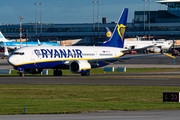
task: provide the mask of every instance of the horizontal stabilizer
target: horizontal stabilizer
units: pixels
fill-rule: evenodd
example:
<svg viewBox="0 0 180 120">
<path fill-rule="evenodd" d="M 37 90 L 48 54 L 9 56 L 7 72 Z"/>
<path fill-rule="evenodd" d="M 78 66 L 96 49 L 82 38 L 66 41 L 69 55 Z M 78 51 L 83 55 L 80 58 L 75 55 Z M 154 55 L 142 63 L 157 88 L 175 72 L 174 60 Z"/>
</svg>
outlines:
<svg viewBox="0 0 180 120">
<path fill-rule="evenodd" d="M 147 49 L 148 48 L 155 47 L 155 45 L 151 45 L 149 46 L 143 47 L 141 48 L 129 49 L 122 50 L 122 52 L 134 51 Z"/>
</svg>

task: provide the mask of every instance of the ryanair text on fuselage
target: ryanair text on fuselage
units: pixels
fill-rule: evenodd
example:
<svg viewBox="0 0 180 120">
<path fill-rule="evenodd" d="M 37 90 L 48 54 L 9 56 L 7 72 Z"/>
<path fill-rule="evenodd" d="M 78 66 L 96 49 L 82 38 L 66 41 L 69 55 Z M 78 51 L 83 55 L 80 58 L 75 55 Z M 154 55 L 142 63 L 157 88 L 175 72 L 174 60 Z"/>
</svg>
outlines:
<svg viewBox="0 0 180 120">
<path fill-rule="evenodd" d="M 43 49 L 37 50 L 39 49 L 35 49 L 34 51 L 37 56 L 39 57 L 41 56 L 43 58 L 82 58 L 82 51 L 79 49 Z"/>
</svg>

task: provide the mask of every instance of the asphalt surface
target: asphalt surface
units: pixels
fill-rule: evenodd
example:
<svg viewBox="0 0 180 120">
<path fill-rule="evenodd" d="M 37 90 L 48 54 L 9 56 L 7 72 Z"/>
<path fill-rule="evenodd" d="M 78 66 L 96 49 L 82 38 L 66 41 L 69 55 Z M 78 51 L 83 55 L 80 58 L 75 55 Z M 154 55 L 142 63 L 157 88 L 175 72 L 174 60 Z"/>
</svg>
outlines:
<svg viewBox="0 0 180 120">
<path fill-rule="evenodd" d="M 159 110 L 155 110 L 153 111 L 101 111 L 94 113 L 90 113 L 72 114 L 61 114 L 37 115 L 2 115 L 0 116 L 0 120 L 179 120 L 180 118 L 180 114 L 179 116 L 180 110 L 165 110 L 163 111 Z"/>
<path fill-rule="evenodd" d="M 141 73 L 132 73 L 126 74 L 128 73 L 118 74 L 100 74 L 81 77 L 80 75 L 73 75 L 67 76 L 69 75 L 64 75 L 60 77 L 50 76 L 27 76 L 23 77 L 15 76 L 0 76 L 0 84 L 75 84 L 82 85 L 80 84 L 87 85 L 138 85 L 159 86 L 164 85 L 162 86 L 176 85 L 176 86 L 180 85 L 179 79 L 175 78 L 145 78 L 139 78 L 136 76 L 151 76 L 162 75 L 160 76 L 166 75 L 170 75 L 168 76 L 175 75 L 180 75 L 180 71 L 176 71 L 178 72 L 161 72 Z M 146 57 L 136 58 L 130 59 L 125 62 L 117 62 L 113 64 L 107 66 L 114 67 L 118 67 L 137 68 L 180 68 L 180 62 L 179 55 L 176 59 L 176 64 L 174 64 L 174 60 L 171 58 L 167 56 L 155 56 L 151 57 Z M 13 67 L 8 63 L 6 59 L 0 59 L 0 69 L 13 69 Z M 1 52 L 0 57 L 2 54 Z M 125 76 L 126 78 L 123 77 Z M 130 76 L 129 78 L 127 77 Z"/>
<path fill-rule="evenodd" d="M 149 77 L 141 78 L 137 78 L 138 75 L 135 74 L 131 76 L 133 78 L 123 78 L 122 75 L 116 74 L 114 75 L 106 75 L 102 77 L 102 75 L 100 76 L 84 76 L 82 77 L 78 75 L 79 76 L 63 76 L 59 77 L 51 76 L 27 76 L 23 77 L 15 76 L 0 76 L 0 84 L 12 84 L 31 85 L 45 85 L 49 84 L 54 85 L 124 85 L 143 86 L 180 86 L 180 80 L 177 78 L 147 78 Z M 127 77 L 131 75 L 127 74 L 126 74 Z M 149 76 L 152 74 L 148 74 Z M 143 73 L 142 75 L 144 76 Z"/>
<path fill-rule="evenodd" d="M 139 73 L 125 74 L 127 73 L 119 74 L 101 74 L 93 75 L 86 77 L 87 76 L 82 77 L 79 75 L 64 75 L 60 77 L 50 76 L 27 76 L 23 77 L 15 76 L 0 76 L 0 84 L 13 84 L 18 85 L 16 84 L 27 85 L 31 84 L 38 85 L 43 85 L 50 84 L 57 85 L 55 84 L 70 85 L 74 84 L 77 85 L 118 85 L 149 86 L 180 86 L 180 80 L 176 78 L 150 78 L 146 77 L 142 78 L 137 78 L 137 76 L 151 76 L 162 75 L 160 76 L 167 75 L 169 76 L 174 75 L 180 75 L 180 70 L 175 72 L 163 72 Z M 123 111 L 109 110 L 107 111 L 98 111 L 95 113 L 68 114 L 64 114 L 42 115 L 0 115 L 0 120 L 25 120 L 23 119 L 30 120 L 67 120 L 117 120 L 121 119 L 130 120 L 179 120 L 180 116 L 180 110 L 166 110 L 144 111 Z M 108 66 L 113 67 L 117 67 L 138 68 L 180 68 L 180 61 L 178 56 L 176 60 L 176 64 L 174 64 L 174 60 L 172 58 L 165 56 L 153 56 L 155 57 L 141 58 L 135 58 L 121 62 L 117 62 L 114 64 Z M 7 60 L 0 59 L 0 69 L 13 69 L 13 67 L 7 63 Z"/>
</svg>

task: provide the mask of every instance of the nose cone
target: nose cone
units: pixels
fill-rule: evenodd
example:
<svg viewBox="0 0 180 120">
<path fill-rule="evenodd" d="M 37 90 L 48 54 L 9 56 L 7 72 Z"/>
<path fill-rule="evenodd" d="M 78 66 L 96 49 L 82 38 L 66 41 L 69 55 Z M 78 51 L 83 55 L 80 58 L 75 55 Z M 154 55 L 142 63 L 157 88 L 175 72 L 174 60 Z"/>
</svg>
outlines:
<svg viewBox="0 0 180 120">
<path fill-rule="evenodd" d="M 10 56 L 7 60 L 9 64 L 11 64 L 13 66 L 16 64 L 17 60 L 16 58 L 15 60 L 15 56 Z"/>
</svg>

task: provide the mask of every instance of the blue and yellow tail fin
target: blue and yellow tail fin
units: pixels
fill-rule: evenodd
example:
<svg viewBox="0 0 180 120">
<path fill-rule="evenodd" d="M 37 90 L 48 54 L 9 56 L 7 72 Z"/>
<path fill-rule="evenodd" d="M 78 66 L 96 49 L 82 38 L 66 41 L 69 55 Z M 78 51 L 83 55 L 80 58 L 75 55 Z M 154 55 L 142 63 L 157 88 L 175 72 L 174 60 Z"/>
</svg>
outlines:
<svg viewBox="0 0 180 120">
<path fill-rule="evenodd" d="M 105 29 L 106 41 L 107 41 L 111 38 L 112 34 L 112 33 L 108 27 L 105 27 Z"/>
<path fill-rule="evenodd" d="M 126 29 L 127 20 L 128 12 L 128 8 L 124 8 L 124 9 L 118 22 L 114 30 L 113 34 L 109 40 L 110 41 L 108 41 L 105 43 L 100 46 L 114 47 L 123 48 L 124 44 L 124 41 Z"/>
</svg>

